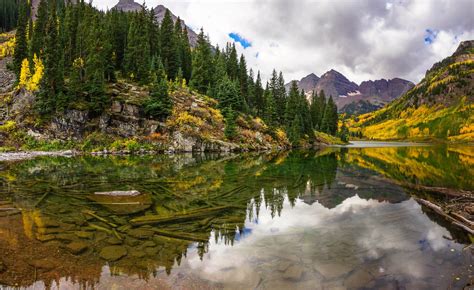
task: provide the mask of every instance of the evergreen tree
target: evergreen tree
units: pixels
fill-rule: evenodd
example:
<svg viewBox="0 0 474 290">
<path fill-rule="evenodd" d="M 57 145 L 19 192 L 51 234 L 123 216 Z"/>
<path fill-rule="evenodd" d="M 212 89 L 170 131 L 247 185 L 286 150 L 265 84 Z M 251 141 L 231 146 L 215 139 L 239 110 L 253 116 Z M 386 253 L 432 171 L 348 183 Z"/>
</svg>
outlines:
<svg viewBox="0 0 474 290">
<path fill-rule="evenodd" d="M 44 51 L 44 74 L 40 84 L 40 91 L 38 95 L 38 102 L 37 104 L 39 112 L 47 114 L 53 112 L 57 107 L 60 108 L 64 105 L 63 101 L 62 88 L 64 78 L 61 64 L 62 62 L 62 54 L 60 50 L 58 39 L 57 23 L 56 6 L 53 0 L 53 4 L 48 8 L 50 8 L 45 38 Z M 59 96 L 61 100 L 59 103 L 56 98 Z"/>
<path fill-rule="evenodd" d="M 340 129 L 339 135 L 340 139 L 344 142 L 348 142 L 349 141 L 349 137 L 350 133 L 345 123 L 343 123 Z"/>
<path fill-rule="evenodd" d="M 264 91 L 262 85 L 260 73 L 260 71 L 258 71 L 254 89 L 255 106 L 256 110 L 256 114 L 261 117 L 263 116 L 265 103 L 264 96 Z"/>
<path fill-rule="evenodd" d="M 306 95 L 303 89 L 300 94 L 298 105 L 298 111 L 302 118 L 301 117 L 302 123 L 302 133 L 308 135 L 311 139 L 314 135 L 313 130 L 313 126 L 310 108 L 310 106 L 306 98 Z"/>
<path fill-rule="evenodd" d="M 246 61 L 244 55 L 242 54 L 240 58 L 239 67 L 239 75 L 240 89 L 240 93 L 242 97 L 246 102 L 248 104 L 249 104 L 248 91 L 248 74 L 247 70 Z"/>
<path fill-rule="evenodd" d="M 87 41 L 88 46 L 87 51 L 87 55 L 85 63 L 85 79 L 87 94 L 87 101 L 92 112 L 97 113 L 101 113 L 107 104 L 107 100 L 105 92 L 105 78 L 108 60 L 106 59 L 107 53 L 106 48 L 107 44 L 103 42 L 108 38 L 106 38 L 103 24 L 100 20 L 99 15 L 95 15 L 91 20 L 88 38 Z"/>
<path fill-rule="evenodd" d="M 264 93 L 265 106 L 264 107 L 264 114 L 263 118 L 267 125 L 271 126 L 272 127 L 277 125 L 278 116 L 277 116 L 275 100 L 269 87 L 269 83 L 267 81 L 266 87 Z"/>
<path fill-rule="evenodd" d="M 225 114 L 225 126 L 224 133 L 226 137 L 226 138 L 231 140 L 235 138 L 237 134 L 236 117 L 232 107 L 229 107 L 224 110 Z"/>
<path fill-rule="evenodd" d="M 20 73 L 23 60 L 28 57 L 27 31 L 28 17 L 27 11 L 28 7 L 26 0 L 21 0 L 19 3 L 19 11 L 16 35 L 15 34 L 16 39 L 13 60 L 13 65 L 14 71 L 18 76 Z"/>
<path fill-rule="evenodd" d="M 47 0 L 41 0 L 39 4 L 36 16 L 36 20 L 34 25 L 33 34 L 31 38 L 31 43 L 30 56 L 33 56 L 35 54 L 39 57 L 41 57 L 41 51 L 44 45 L 44 36 L 46 31 L 46 27 L 48 20 L 48 5 Z"/>
<path fill-rule="evenodd" d="M 227 67 L 227 73 L 230 79 L 233 80 L 237 80 L 239 77 L 239 66 L 236 48 L 234 42 L 231 46 L 228 42 L 226 52 L 227 63 L 226 61 Z"/>
<path fill-rule="evenodd" d="M 323 131 L 322 127 L 323 125 L 323 119 L 326 107 L 326 104 L 327 102 L 324 90 L 321 90 L 319 93 L 318 101 L 319 113 L 319 119 L 318 117 L 317 127 L 319 131 Z"/>
<path fill-rule="evenodd" d="M 179 67 L 179 61 L 176 57 L 179 55 L 178 51 L 177 38 L 176 38 L 174 26 L 170 11 L 167 9 L 165 13 L 164 17 L 161 23 L 160 32 L 160 42 L 161 46 L 160 48 L 161 58 L 167 75 L 169 79 L 174 80 L 177 74 Z"/>
<path fill-rule="evenodd" d="M 219 102 L 220 108 L 224 109 L 230 107 L 238 111 L 243 111 L 245 107 L 244 102 L 239 93 L 238 87 L 235 81 L 230 80 L 226 75 L 218 84 L 216 93 L 216 98 Z"/>
<path fill-rule="evenodd" d="M 192 56 L 188 33 L 186 26 L 184 26 L 182 32 L 181 44 L 182 46 L 181 65 L 183 73 L 183 76 L 189 84 L 190 78 L 191 80 L 192 68 Z"/>
<path fill-rule="evenodd" d="M 286 105 L 285 113 L 285 117 L 284 118 L 289 121 L 287 125 L 291 124 L 295 119 L 295 116 L 299 114 L 299 103 L 300 95 L 298 87 L 296 81 L 292 81 L 288 96 L 288 99 Z M 301 121 L 300 124 L 301 126 Z"/>
<path fill-rule="evenodd" d="M 159 68 L 154 74 L 154 79 L 150 93 L 150 100 L 146 103 L 145 108 L 145 113 L 151 117 L 156 118 L 160 120 L 164 120 L 172 113 L 173 103 L 168 92 L 168 82 L 162 65 L 160 62 Z"/>
<path fill-rule="evenodd" d="M 207 38 L 206 38 L 202 29 L 201 30 L 197 42 L 193 58 L 192 69 L 192 76 L 190 84 L 192 88 L 196 89 L 199 92 L 205 94 L 208 90 L 212 84 L 213 76 L 213 60 L 212 53 L 210 45 Z"/>
<path fill-rule="evenodd" d="M 302 119 L 301 115 L 298 114 L 294 116 L 294 117 L 290 124 L 288 129 L 287 130 L 287 135 L 290 142 L 293 146 L 298 146 L 300 139 L 301 141 L 302 136 L 301 131 L 302 133 Z"/>
<path fill-rule="evenodd" d="M 225 55 L 219 50 L 218 46 L 214 55 L 213 61 L 214 65 L 214 74 L 212 82 L 212 84 L 207 92 L 209 96 L 216 97 L 218 92 L 218 85 L 225 79 L 223 78 L 227 78 L 226 65 Z"/>
<path fill-rule="evenodd" d="M 182 74 L 182 58 L 184 54 L 184 40 L 182 34 L 182 22 L 180 18 L 178 17 L 177 21 L 175 22 L 174 31 L 174 37 L 176 45 L 175 46 L 175 55 L 176 66 L 178 71 L 181 70 L 181 76 Z M 176 75 L 178 74 L 177 72 Z"/>
<path fill-rule="evenodd" d="M 126 71 L 131 78 L 138 81 L 143 84 L 148 83 L 151 64 L 149 35 L 148 37 L 148 30 L 143 28 L 147 26 L 147 17 L 144 9 L 139 13 L 134 14 L 131 21 L 128 34 L 127 43 L 127 48 L 125 54 L 125 67 Z M 172 34 L 172 27 L 171 32 Z"/>
<path fill-rule="evenodd" d="M 250 69 L 249 72 L 247 80 L 247 89 L 248 93 L 247 94 L 247 103 L 252 111 L 253 114 L 256 114 L 255 109 L 255 85 L 254 74 L 252 69 Z"/>
<path fill-rule="evenodd" d="M 0 3 L 1 3 L 0 8 L 1 6 L 0 13 L 0 32 L 6 32 L 12 30 L 18 23 L 18 14 L 19 10 L 18 5 L 19 5 L 18 0 L 2 0 Z"/>
<path fill-rule="evenodd" d="M 318 96 L 318 94 L 314 91 L 313 90 L 311 98 L 310 113 L 313 126 L 314 131 L 315 130 L 319 130 L 319 125 L 321 117 L 320 114 L 321 113 L 320 104 Z"/>
<path fill-rule="evenodd" d="M 322 131 L 331 135 L 336 135 L 337 131 L 338 121 L 337 108 L 332 98 L 332 96 L 330 96 L 325 108 L 322 124 Z"/>
<path fill-rule="evenodd" d="M 278 75 L 276 71 L 277 70 L 273 70 L 269 85 L 272 94 L 275 100 L 276 108 L 278 118 L 277 122 L 281 125 L 285 124 L 286 120 L 285 117 L 286 108 L 287 102 L 285 85 L 283 75 L 281 71 Z M 292 118 L 286 121 L 291 122 L 294 119 Z"/>
</svg>

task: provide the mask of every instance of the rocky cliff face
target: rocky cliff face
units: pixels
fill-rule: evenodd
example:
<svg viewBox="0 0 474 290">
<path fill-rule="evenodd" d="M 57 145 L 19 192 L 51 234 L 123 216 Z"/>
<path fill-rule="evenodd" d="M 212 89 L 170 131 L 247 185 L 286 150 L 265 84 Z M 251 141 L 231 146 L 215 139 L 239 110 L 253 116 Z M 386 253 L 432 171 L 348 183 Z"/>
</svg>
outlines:
<svg viewBox="0 0 474 290">
<path fill-rule="evenodd" d="M 378 96 L 381 100 L 389 102 L 397 98 L 415 86 L 412 82 L 398 78 L 393 79 L 389 80 L 382 79 L 373 81 L 371 80 L 362 82 L 359 87 L 359 91 L 362 95 L 369 96 Z"/>
<path fill-rule="evenodd" d="M 349 80 L 342 74 L 334 70 L 330 70 L 324 74 L 319 78 L 313 74 L 308 75 L 301 80 L 297 81 L 299 89 L 305 91 L 309 97 L 313 91 L 319 92 L 323 90 L 327 96 L 332 96 L 340 112 L 353 114 L 366 113 L 382 107 L 405 93 L 415 86 L 412 82 L 398 78 L 387 80 L 383 79 L 373 81 L 371 80 L 363 82 L 359 85 Z M 286 85 L 288 91 L 290 84 Z"/>
</svg>

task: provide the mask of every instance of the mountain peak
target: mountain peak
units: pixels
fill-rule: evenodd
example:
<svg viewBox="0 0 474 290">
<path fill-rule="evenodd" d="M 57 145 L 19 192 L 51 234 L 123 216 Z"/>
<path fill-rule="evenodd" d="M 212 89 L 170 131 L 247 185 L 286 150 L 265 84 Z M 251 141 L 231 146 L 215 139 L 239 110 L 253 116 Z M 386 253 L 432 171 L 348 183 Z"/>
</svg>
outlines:
<svg viewBox="0 0 474 290">
<path fill-rule="evenodd" d="M 112 8 L 115 9 L 120 10 L 126 12 L 131 12 L 140 11 L 143 7 L 143 6 L 133 0 L 119 0 L 119 2 Z"/>
</svg>

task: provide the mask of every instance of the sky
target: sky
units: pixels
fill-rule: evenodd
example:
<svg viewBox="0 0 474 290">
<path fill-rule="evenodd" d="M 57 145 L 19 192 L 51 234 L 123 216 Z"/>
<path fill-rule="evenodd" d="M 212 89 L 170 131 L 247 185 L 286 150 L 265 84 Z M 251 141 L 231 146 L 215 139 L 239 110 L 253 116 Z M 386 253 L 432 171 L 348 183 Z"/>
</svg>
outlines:
<svg viewBox="0 0 474 290">
<path fill-rule="evenodd" d="M 283 71 L 286 80 L 299 79 L 311 73 L 320 76 L 330 69 L 335 69 L 357 84 L 365 80 L 400 77 L 416 83 L 422 79 L 426 71 L 435 63 L 452 54 L 462 40 L 474 39 L 474 0 L 293 0 L 187 0 L 145 0 L 146 5 L 150 8 L 162 3 L 174 13 L 184 19 L 187 25 L 197 31 L 202 27 L 209 36 L 212 43 L 224 47 L 227 42 L 235 42 L 239 53 L 245 54 L 249 68 L 261 71 L 263 79 L 267 79 L 274 68 L 278 71 Z M 112 8 L 119 0 L 93 0 L 94 5 L 102 9 Z"/>
</svg>

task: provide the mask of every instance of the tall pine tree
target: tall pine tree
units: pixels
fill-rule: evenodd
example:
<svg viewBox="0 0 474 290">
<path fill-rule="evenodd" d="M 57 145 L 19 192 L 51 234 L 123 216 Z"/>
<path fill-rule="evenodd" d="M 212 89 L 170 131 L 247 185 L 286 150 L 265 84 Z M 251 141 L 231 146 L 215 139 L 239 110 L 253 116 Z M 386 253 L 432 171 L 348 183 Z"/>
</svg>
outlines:
<svg viewBox="0 0 474 290">
<path fill-rule="evenodd" d="M 179 56 L 178 49 L 177 38 L 176 38 L 174 26 L 170 11 L 167 9 L 165 13 L 164 17 L 161 23 L 160 32 L 160 42 L 161 46 L 160 48 L 161 58 L 166 72 L 169 79 L 174 80 L 178 72 L 180 66 L 179 61 L 177 58 Z"/>
<path fill-rule="evenodd" d="M 195 49 L 193 58 L 192 67 L 191 87 L 195 89 L 199 92 L 205 94 L 208 90 L 212 84 L 213 76 L 213 58 L 211 48 L 207 38 L 204 34 L 203 28 L 198 36 L 197 45 Z"/>
<path fill-rule="evenodd" d="M 20 73 L 23 60 L 28 57 L 27 29 L 28 21 L 28 13 L 27 15 L 28 4 L 26 0 L 21 0 L 19 3 L 19 11 L 18 20 L 15 38 L 16 39 L 13 60 L 13 65 L 14 71 L 18 76 Z"/>
</svg>

